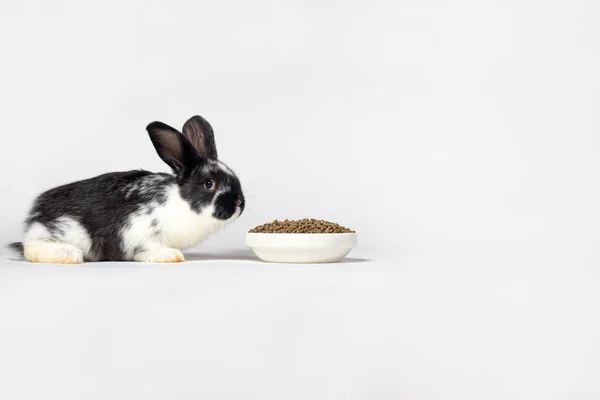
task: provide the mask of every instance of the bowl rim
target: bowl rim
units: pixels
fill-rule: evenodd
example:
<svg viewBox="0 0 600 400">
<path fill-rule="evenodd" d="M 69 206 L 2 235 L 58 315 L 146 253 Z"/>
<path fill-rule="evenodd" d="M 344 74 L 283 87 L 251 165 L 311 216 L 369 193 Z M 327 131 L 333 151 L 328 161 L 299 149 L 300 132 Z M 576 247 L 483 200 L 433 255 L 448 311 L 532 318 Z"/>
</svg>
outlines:
<svg viewBox="0 0 600 400">
<path fill-rule="evenodd" d="M 263 233 L 254 233 L 248 232 L 246 235 L 246 246 L 253 248 L 309 248 L 351 248 L 357 246 L 357 233 L 351 233 Z"/>
<path fill-rule="evenodd" d="M 246 235 L 266 235 L 289 236 L 339 236 L 352 235 L 356 236 L 358 234 L 355 232 L 333 233 L 285 233 L 263 232 L 247 232 Z"/>
</svg>

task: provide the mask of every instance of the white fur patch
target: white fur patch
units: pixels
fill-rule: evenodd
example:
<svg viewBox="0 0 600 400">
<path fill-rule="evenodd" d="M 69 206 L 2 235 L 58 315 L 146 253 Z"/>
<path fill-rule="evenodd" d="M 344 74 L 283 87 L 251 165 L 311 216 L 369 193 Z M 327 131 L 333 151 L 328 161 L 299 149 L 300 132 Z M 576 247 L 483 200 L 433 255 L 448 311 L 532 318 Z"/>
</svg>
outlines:
<svg viewBox="0 0 600 400">
<path fill-rule="evenodd" d="M 83 254 L 89 255 L 92 245 L 92 240 L 87 231 L 81 224 L 72 218 L 68 217 L 62 217 L 56 220 L 55 226 L 63 233 L 59 237 L 59 241 L 63 243 L 70 244 L 82 250 Z"/>
<path fill-rule="evenodd" d="M 44 225 L 38 222 L 33 223 L 25 233 L 24 244 L 33 240 L 41 240 L 57 242 L 73 245 L 81 250 L 85 255 L 89 254 L 92 245 L 92 241 L 86 229 L 81 224 L 71 217 L 63 216 L 52 223 L 54 227 L 50 229 Z"/>
<path fill-rule="evenodd" d="M 51 240 L 52 237 L 47 227 L 39 222 L 34 222 L 25 233 L 24 243 L 30 240 Z"/>
<path fill-rule="evenodd" d="M 166 190 L 167 200 L 163 205 L 154 204 L 141 210 L 130 216 L 128 227 L 121 232 L 125 253 L 128 258 L 133 258 L 136 252 L 143 250 L 159 249 L 165 247 L 183 250 L 194 246 L 232 220 L 223 221 L 213 217 L 214 206 L 210 205 L 199 213 L 195 212 L 187 201 L 181 198 L 178 185 L 172 185 Z"/>
<path fill-rule="evenodd" d="M 231 190 L 230 186 L 226 185 L 223 185 L 219 187 L 219 188 L 216 192 L 213 198 L 213 206 L 217 201 L 219 196 L 220 196 L 227 193 Z"/>
<path fill-rule="evenodd" d="M 49 229 L 48 227 L 38 222 L 33 223 L 25 233 L 24 242 L 24 250 L 26 258 L 31 261 L 38 262 L 65 263 L 76 263 L 83 262 L 83 255 L 92 259 L 90 252 L 92 244 L 92 240 L 84 227 L 74 219 L 64 215 L 53 222 L 53 227 Z"/>
<path fill-rule="evenodd" d="M 128 187 L 128 189 L 125 195 L 127 199 L 134 194 L 143 194 L 152 189 L 156 188 L 159 184 L 161 182 L 169 178 L 170 177 L 159 174 L 153 174 L 143 177 L 132 183 Z"/>
<path fill-rule="evenodd" d="M 42 240 L 29 240 L 24 242 L 24 255 L 27 260 L 31 262 L 41 263 L 62 264 L 75 264 L 82 263 L 84 260 L 82 251 L 78 248 L 72 245 L 63 243 L 53 242 Z"/>
</svg>

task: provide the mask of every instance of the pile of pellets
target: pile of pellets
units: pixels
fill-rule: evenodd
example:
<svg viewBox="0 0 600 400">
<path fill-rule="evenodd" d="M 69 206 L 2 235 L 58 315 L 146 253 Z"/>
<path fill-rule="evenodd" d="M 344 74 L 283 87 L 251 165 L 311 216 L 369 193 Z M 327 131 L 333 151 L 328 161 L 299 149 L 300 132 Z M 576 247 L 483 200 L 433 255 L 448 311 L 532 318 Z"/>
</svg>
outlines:
<svg viewBox="0 0 600 400">
<path fill-rule="evenodd" d="M 312 219 L 304 218 L 305 219 L 291 220 L 286 219 L 282 221 L 276 220 L 258 226 L 248 231 L 252 233 L 315 233 L 319 234 L 324 233 L 354 233 L 354 231 L 335 223 L 323 220 Z"/>
</svg>

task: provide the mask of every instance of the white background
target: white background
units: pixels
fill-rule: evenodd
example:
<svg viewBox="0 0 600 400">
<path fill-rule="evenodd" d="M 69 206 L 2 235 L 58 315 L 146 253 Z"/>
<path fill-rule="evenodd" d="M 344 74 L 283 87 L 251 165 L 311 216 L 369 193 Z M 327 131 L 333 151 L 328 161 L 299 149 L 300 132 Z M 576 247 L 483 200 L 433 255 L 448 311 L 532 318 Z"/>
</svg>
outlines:
<svg viewBox="0 0 600 400">
<path fill-rule="evenodd" d="M 567 0 L 441 1 L 120 1 L 1 1 L 0 6 L 0 109 L 2 113 L 2 218 L 1 241 L 19 240 L 22 219 L 35 195 L 52 186 L 110 171 L 141 168 L 167 172 L 147 137 L 145 126 L 156 119 L 179 128 L 193 114 L 202 114 L 214 126 L 220 157 L 240 175 L 248 203 L 247 212 L 234 224 L 198 248 L 225 252 L 244 246 L 244 231 L 275 218 L 319 217 L 357 229 L 361 248 L 373 261 L 344 269 L 290 270 L 291 276 L 258 267 L 246 277 L 256 284 L 266 273 L 272 285 L 261 294 L 229 284 L 237 269 L 216 269 L 213 302 L 231 292 L 245 295 L 244 301 L 262 311 L 279 284 L 305 294 L 293 299 L 293 311 L 277 308 L 278 319 L 288 315 L 290 329 L 269 329 L 270 314 L 251 314 L 264 324 L 246 344 L 251 347 L 265 334 L 281 334 L 279 345 L 254 352 L 229 354 L 228 373 L 239 398 L 266 398 L 269 389 L 275 398 L 369 398 L 442 399 L 446 398 L 591 399 L 600 396 L 596 382 L 600 367 L 598 316 L 600 245 L 600 2 Z M 34 358 L 52 371 L 53 349 L 83 335 L 82 343 L 93 343 L 95 330 L 67 330 L 69 316 L 60 313 L 61 302 L 80 297 L 57 297 L 55 320 L 23 322 L 21 315 L 55 315 L 35 306 L 58 293 L 40 289 L 49 281 L 63 289 L 98 284 L 105 290 L 115 282 L 136 282 L 136 270 L 118 278 L 96 271 L 89 281 L 67 273 L 22 275 L 9 267 L 4 280 L 4 300 L 16 308 L 4 308 L 6 349 L 14 349 L 6 369 L 22 356 L 30 342 L 13 343 L 29 328 L 34 332 L 71 332 L 64 341 L 48 339 Z M 114 299 L 109 291 L 97 299 L 102 322 L 119 328 L 118 316 L 143 314 L 126 289 Z M 278 368 L 255 371 L 248 361 L 270 352 L 290 356 L 279 361 L 290 380 L 253 386 L 239 376 L 267 377 Z M 350 370 L 352 350 L 341 345 L 337 355 L 318 347 L 318 331 L 348 332 L 340 327 L 359 329 L 360 340 L 344 337 L 363 367 Z M 155 284 L 139 298 L 168 300 L 161 287 L 187 282 L 186 276 L 137 271 Z M 312 354 L 335 384 L 312 380 L 314 365 L 286 354 Z M 303 317 L 314 330 L 310 342 L 286 342 Z M 182 372 L 188 381 L 214 367 L 219 353 Z M 208 317 L 223 314 L 223 326 L 244 331 L 228 308 L 216 309 Z M 226 393 L 208 385 L 185 392 L 194 398 Z M 177 382 L 175 369 L 150 370 L 137 377 L 166 374 Z M 207 340 L 241 340 L 218 329 Z M 146 364 L 138 358 L 145 350 L 131 352 L 132 370 Z M 167 316 L 187 301 L 162 303 Z M 389 355 L 409 361 L 397 368 L 389 365 Z M 162 340 L 180 340 L 174 331 L 160 331 Z M 341 387 L 360 378 L 371 379 L 366 386 Z M 125 344 L 136 339 L 136 329 L 124 332 Z M 329 290 L 339 282 L 346 282 L 339 297 Z M 12 389 L 29 381 L 24 369 Z M 392 250 L 389 264 L 376 263 Z M 129 395 L 142 384 L 132 379 Z M 313 290 L 326 290 L 325 298 L 315 297 Z M 194 325 L 193 334 L 203 333 L 204 325 Z M 89 376 L 103 376 L 100 370 L 91 370 Z M 166 399 L 170 385 L 160 387 Z"/>
<path fill-rule="evenodd" d="M 167 170 L 154 151 L 144 128 L 155 119 L 179 127 L 193 114 L 199 113 L 212 122 L 222 159 L 238 172 L 247 191 L 249 212 L 232 228 L 206 245 L 243 245 L 243 231 L 273 218 L 321 216 L 359 229 L 363 246 L 434 250 L 488 246 L 495 250 L 516 247 L 596 257 L 600 237 L 599 174 L 600 3 L 593 1 L 410 1 L 195 2 L 153 1 L 98 2 L 60 1 L 5 1 L 1 2 L 2 70 L 0 77 L 4 154 L 1 160 L 3 200 L 3 236 L 15 240 L 32 197 L 51 186 L 113 170 L 136 169 Z"/>
</svg>

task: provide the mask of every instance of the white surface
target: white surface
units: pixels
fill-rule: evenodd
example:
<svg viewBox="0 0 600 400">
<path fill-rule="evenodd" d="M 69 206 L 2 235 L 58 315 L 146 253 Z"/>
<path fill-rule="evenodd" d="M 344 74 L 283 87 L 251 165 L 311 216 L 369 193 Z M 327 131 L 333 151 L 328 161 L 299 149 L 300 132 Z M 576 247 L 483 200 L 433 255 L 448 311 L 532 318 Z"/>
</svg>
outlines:
<svg viewBox="0 0 600 400">
<path fill-rule="evenodd" d="M 600 398 L 600 274 L 594 264 L 565 259 L 476 253 L 418 254 L 375 253 L 356 249 L 342 263 L 322 265 L 270 264 L 255 261 L 246 250 L 227 254 L 186 254 L 192 261 L 179 265 L 109 264 L 87 264 L 83 266 L 43 266 L 4 261 L 0 267 L 0 399 L 108 400 L 113 399 L 341 399 L 480 400 L 539 399 L 590 400 Z"/>
<path fill-rule="evenodd" d="M 246 234 L 246 244 L 261 260 L 269 262 L 296 263 L 319 263 L 338 262 L 346 256 L 357 244 L 357 233 L 329 234 L 311 234 L 259 233 L 250 232 Z"/>
</svg>

